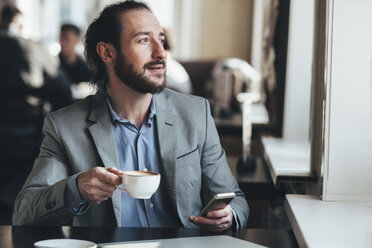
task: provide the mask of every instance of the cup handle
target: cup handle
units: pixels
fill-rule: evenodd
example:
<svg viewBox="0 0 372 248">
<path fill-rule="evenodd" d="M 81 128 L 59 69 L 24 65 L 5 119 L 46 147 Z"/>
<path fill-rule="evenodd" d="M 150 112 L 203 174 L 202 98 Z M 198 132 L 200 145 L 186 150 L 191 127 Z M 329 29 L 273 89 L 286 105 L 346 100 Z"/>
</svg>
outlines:
<svg viewBox="0 0 372 248">
<path fill-rule="evenodd" d="M 116 187 L 116 188 L 123 192 L 127 193 L 126 189 L 119 186 Z M 124 183 L 124 179 L 122 176 L 122 180 Z"/>
<path fill-rule="evenodd" d="M 123 188 L 119 186 L 116 187 L 116 188 L 123 192 L 127 193 L 127 191 Z"/>
</svg>

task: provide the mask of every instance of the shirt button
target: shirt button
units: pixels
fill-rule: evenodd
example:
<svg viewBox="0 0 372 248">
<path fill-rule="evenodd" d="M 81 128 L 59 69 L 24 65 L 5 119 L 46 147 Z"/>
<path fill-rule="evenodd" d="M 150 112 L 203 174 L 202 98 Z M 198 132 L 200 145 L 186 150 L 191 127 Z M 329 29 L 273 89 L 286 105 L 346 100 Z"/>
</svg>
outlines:
<svg viewBox="0 0 372 248">
<path fill-rule="evenodd" d="M 150 208 L 153 208 L 154 205 L 151 203 L 149 205 Z"/>
<path fill-rule="evenodd" d="M 146 168 L 144 168 L 144 171 L 147 172 L 149 170 Z"/>
</svg>

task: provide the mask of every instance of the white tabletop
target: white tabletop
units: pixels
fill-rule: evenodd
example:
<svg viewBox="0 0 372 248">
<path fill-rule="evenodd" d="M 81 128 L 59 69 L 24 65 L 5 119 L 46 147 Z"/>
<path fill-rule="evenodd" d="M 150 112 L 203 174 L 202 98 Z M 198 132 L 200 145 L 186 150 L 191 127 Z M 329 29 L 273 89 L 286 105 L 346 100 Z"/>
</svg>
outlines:
<svg viewBox="0 0 372 248">
<path fill-rule="evenodd" d="M 268 163 L 270 174 L 275 185 L 277 182 L 277 176 L 290 176 L 307 177 L 311 175 L 310 162 L 310 146 L 309 142 L 305 141 L 292 140 L 288 140 L 280 138 L 268 137 L 262 137 L 262 142 L 264 147 L 265 153 L 265 159 Z"/>
<path fill-rule="evenodd" d="M 322 201 L 319 196 L 299 195 L 286 195 L 285 208 L 297 240 L 300 247 L 325 247 L 329 248 L 336 247 L 372 247 L 372 203 L 360 202 L 330 202 Z"/>
<path fill-rule="evenodd" d="M 173 247 L 182 248 L 226 248 L 230 247 L 251 248 L 264 248 L 264 246 L 259 245 L 243 240 L 224 235 L 216 235 L 218 236 L 197 237 L 175 238 L 170 239 L 166 239 L 139 241 L 132 241 L 112 243 L 101 244 L 97 247 L 104 248 L 134 248 L 132 247 L 141 248 L 160 248 L 158 247 L 166 248 L 175 248 Z"/>
</svg>

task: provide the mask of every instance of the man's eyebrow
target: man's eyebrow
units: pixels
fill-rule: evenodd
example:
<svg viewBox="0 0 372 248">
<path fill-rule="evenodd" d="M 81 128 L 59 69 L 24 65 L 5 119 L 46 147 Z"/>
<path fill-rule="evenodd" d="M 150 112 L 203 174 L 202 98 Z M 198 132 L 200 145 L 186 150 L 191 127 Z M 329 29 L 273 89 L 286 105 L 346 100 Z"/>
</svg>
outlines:
<svg viewBox="0 0 372 248">
<path fill-rule="evenodd" d="M 150 35 L 151 33 L 152 32 L 141 31 L 137 33 L 132 37 L 136 37 L 142 35 Z"/>
<path fill-rule="evenodd" d="M 136 37 L 142 35 L 149 35 L 153 34 L 153 32 L 147 31 L 141 31 L 137 33 L 132 37 Z M 165 33 L 163 32 L 162 32 L 158 35 L 164 37 L 165 37 Z"/>
</svg>

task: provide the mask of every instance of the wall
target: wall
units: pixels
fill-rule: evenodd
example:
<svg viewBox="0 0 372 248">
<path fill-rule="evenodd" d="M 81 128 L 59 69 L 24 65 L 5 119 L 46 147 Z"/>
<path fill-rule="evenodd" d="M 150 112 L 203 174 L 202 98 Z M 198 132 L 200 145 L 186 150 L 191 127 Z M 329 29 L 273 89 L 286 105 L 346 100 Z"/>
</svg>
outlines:
<svg viewBox="0 0 372 248">
<path fill-rule="evenodd" d="M 175 0 L 174 7 L 174 22 L 172 31 L 173 49 L 173 55 L 176 59 L 183 60 L 188 60 L 195 59 L 199 58 L 200 50 L 200 26 L 202 13 L 201 11 L 202 1 L 198 0 Z"/>
<path fill-rule="evenodd" d="M 283 138 L 295 140 L 309 140 L 309 128 L 311 85 L 312 52 L 313 44 L 314 9 L 314 0 L 306 1 L 290 1 L 290 18 L 288 44 L 287 66 L 284 110 L 283 127 Z"/>
<path fill-rule="evenodd" d="M 330 53 L 328 58 L 325 125 L 325 145 L 323 195 L 323 200 L 339 200 L 372 201 L 372 130 L 372 34 L 371 30 L 372 16 L 370 12 L 372 8 L 372 1 L 366 0 L 360 0 L 351 2 L 347 0 L 330 1 L 332 9 L 330 17 L 330 33 L 328 44 Z"/>
<path fill-rule="evenodd" d="M 253 14 L 252 27 L 252 41 L 251 60 L 251 64 L 254 69 L 261 73 L 262 71 L 261 66 L 262 68 L 262 62 L 263 30 L 264 16 L 265 6 L 267 5 L 272 1 L 268 0 L 254 0 Z"/>
<path fill-rule="evenodd" d="M 250 61 L 251 55 L 251 41 L 253 6 L 253 0 L 231 0 L 227 1 L 207 0 L 203 0 L 201 8 L 202 13 L 200 27 L 200 52 L 199 57 L 203 59 L 215 59 L 231 57 L 236 57 Z"/>
</svg>

